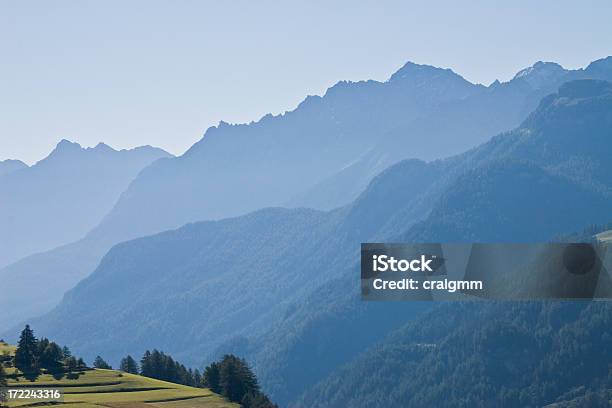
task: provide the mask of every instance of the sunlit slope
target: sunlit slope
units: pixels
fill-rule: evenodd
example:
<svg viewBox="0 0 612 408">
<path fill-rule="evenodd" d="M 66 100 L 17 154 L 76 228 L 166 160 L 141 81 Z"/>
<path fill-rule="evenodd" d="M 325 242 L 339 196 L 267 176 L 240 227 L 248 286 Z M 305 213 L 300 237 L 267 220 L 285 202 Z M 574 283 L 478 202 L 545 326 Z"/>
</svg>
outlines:
<svg viewBox="0 0 612 408">
<path fill-rule="evenodd" d="M 0 355 L 1 355 L 8 352 L 8 354 L 13 355 L 14 355 L 16 348 L 16 347 L 0 341 Z"/>
<path fill-rule="evenodd" d="M 605 231 L 596 235 L 597 239 L 602 242 L 608 243 L 612 243 L 612 230 L 609 230 Z"/>
<path fill-rule="evenodd" d="M 230 403 L 209 390 L 190 387 L 112 370 L 95 369 L 82 372 L 77 379 L 69 379 L 65 377 L 59 379 L 47 374 L 40 376 L 34 383 L 21 378 L 17 381 L 9 379 L 9 388 L 37 387 L 62 389 L 64 394 L 64 401 L 60 404 L 76 408 L 103 407 L 113 407 L 130 408 L 153 407 L 177 408 L 182 407 L 223 408 L 238 407 L 238 405 Z M 8 407 L 17 407 L 34 406 L 36 401 L 10 402 Z"/>
</svg>

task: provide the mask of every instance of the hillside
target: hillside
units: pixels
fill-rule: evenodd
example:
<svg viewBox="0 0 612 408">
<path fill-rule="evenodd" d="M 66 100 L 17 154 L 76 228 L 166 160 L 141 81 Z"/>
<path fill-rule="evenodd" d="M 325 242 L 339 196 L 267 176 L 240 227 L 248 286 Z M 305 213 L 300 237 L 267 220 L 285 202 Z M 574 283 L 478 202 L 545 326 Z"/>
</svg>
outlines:
<svg viewBox="0 0 612 408">
<path fill-rule="evenodd" d="M 61 388 L 64 394 L 64 402 L 53 406 L 68 406 L 78 408 L 111 407 L 116 408 L 143 408 L 147 407 L 170 408 L 192 407 L 197 408 L 221 408 L 240 407 L 205 389 L 195 388 L 121 372 L 113 370 L 94 369 L 82 371 L 77 379 L 55 378 L 50 375 L 41 375 L 34 383 L 21 378 L 17 380 L 9 378 L 8 385 L 11 389 L 19 389 L 36 387 L 47 388 Z M 9 407 L 25 407 L 35 405 L 35 401 L 25 402 L 14 401 L 8 404 Z"/>
<path fill-rule="evenodd" d="M 415 188 L 421 188 L 437 177 L 435 172 L 428 175 L 427 165 L 419 161 L 408 161 L 400 166 L 406 171 L 422 171 L 422 178 L 394 180 L 392 184 L 383 176 L 355 207 L 327 212 L 304 209 L 294 210 L 275 208 L 258 211 L 245 216 L 212 222 L 193 223 L 176 230 L 126 242 L 116 246 L 106 255 L 95 272 L 66 294 L 62 303 L 36 325 L 42 332 L 78 349 L 87 358 L 92 358 L 98 350 L 104 350 L 106 356 L 115 360 L 127 351 L 137 352 L 143 348 L 159 346 L 191 364 L 199 364 L 220 345 L 238 336 L 249 336 L 267 329 L 283 316 L 285 303 L 301 297 L 344 271 L 351 270 L 359 249 L 356 243 L 374 238 L 381 228 L 389 228 L 398 233 L 408 227 L 412 220 L 400 217 L 405 209 L 417 217 L 424 217 L 423 206 L 410 191 Z M 147 321 L 122 342 L 113 341 L 113 334 Z M 384 195 L 388 198 L 386 207 L 379 207 L 377 199 Z M 393 188 L 400 186 L 405 195 L 398 196 Z M 112 293 L 112 297 L 100 296 L 101 293 Z M 71 314 L 71 319 L 63 319 L 65 314 Z"/>
<path fill-rule="evenodd" d="M 64 394 L 63 402 L 52 404 L 56 406 L 68 406 L 80 408 L 110 407 L 119 408 L 143 408 L 147 407 L 170 408 L 184 408 L 189 407 L 200 408 L 222 408 L 239 407 L 207 389 L 186 386 L 156 379 L 109 369 L 85 369 L 78 372 L 77 378 L 70 378 L 65 374 L 41 374 L 33 381 L 29 380 L 18 374 L 15 368 L 4 368 L 9 376 L 7 385 L 12 389 L 47 388 L 59 388 Z M 0 355 L 7 354 L 14 356 L 16 347 L 0 341 Z M 20 407 L 37 406 L 37 401 L 14 401 L 9 402 L 8 407 Z"/>
<path fill-rule="evenodd" d="M 294 407 L 356 407 L 379 406 L 421 407 L 425 406 L 448 407 L 464 406 L 477 407 L 499 406 L 510 407 L 544 406 L 567 407 L 575 406 L 608 407 L 612 401 L 612 383 L 609 376 L 612 356 L 607 345 L 612 334 L 612 308 L 605 302 L 455 302 L 441 305 L 414 322 L 389 334 L 385 340 L 365 352 L 304 395 Z"/>
</svg>

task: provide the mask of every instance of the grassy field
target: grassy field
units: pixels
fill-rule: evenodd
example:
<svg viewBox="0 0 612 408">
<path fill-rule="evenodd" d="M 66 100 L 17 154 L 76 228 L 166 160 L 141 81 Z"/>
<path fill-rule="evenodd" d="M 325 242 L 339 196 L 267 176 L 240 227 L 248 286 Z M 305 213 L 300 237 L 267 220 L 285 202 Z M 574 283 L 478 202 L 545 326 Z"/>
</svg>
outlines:
<svg viewBox="0 0 612 408">
<path fill-rule="evenodd" d="M 58 388 L 62 390 L 64 398 L 62 403 L 54 403 L 53 406 L 67 406 L 75 408 L 97 408 L 101 407 L 120 408 L 238 408 L 239 405 L 230 403 L 207 389 L 194 388 L 113 370 L 94 369 L 81 372 L 77 379 L 69 379 L 65 376 L 59 378 L 46 374 L 41 375 L 33 382 L 21 377 L 9 379 L 8 385 L 10 389 L 44 388 Z M 40 405 L 40 401 L 15 400 L 8 403 L 8 407 L 23 407 Z M 14 354 L 14 348 L 0 343 L 0 355 L 5 351 Z M 5 370 L 10 374 L 14 373 L 14 369 L 9 368 Z"/>
<path fill-rule="evenodd" d="M 1 355 L 7 352 L 13 356 L 16 348 L 15 346 L 12 346 L 2 342 L 0 342 L 0 355 Z"/>
</svg>

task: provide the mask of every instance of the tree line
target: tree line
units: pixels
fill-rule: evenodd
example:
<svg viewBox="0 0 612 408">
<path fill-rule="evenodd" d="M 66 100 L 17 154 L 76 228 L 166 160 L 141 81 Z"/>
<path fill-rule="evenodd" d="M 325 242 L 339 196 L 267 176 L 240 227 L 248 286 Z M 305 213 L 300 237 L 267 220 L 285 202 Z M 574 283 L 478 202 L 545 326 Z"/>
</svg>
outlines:
<svg viewBox="0 0 612 408">
<path fill-rule="evenodd" d="M 208 388 L 245 408 L 278 408 L 262 391 L 255 375 L 245 360 L 233 355 L 227 355 L 206 367 L 203 374 L 197 369 L 188 368 L 163 352 L 155 349 L 151 351 L 147 350 L 138 363 L 130 354 L 120 360 L 119 370 L 124 372 L 198 388 Z M 37 339 L 28 324 L 21 333 L 14 357 L 9 355 L 0 356 L 0 388 L 6 384 L 6 376 L 4 366 L 17 368 L 25 377 L 33 381 L 44 371 L 50 374 L 65 373 L 74 373 L 88 368 L 83 359 L 73 356 L 68 347 L 62 347 L 56 343 L 45 338 Z M 113 369 L 99 354 L 93 361 L 93 367 L 97 369 Z"/>
<path fill-rule="evenodd" d="M 71 373 L 88 368 L 83 360 L 84 359 L 73 356 L 68 347 L 62 347 L 56 343 L 45 338 L 37 339 L 29 325 L 26 325 L 21 334 L 14 357 L 4 363 L 8 365 L 14 365 L 25 377 L 34 380 L 44 370 L 50 374 L 67 372 Z"/>
<path fill-rule="evenodd" d="M 3 364 L 0 360 L 0 407 L 4 407 L 4 403 L 6 399 L 6 398 L 2 390 L 2 388 L 7 386 L 6 375 Z"/>
<path fill-rule="evenodd" d="M 245 360 L 232 355 L 225 355 L 219 362 L 214 362 L 206 367 L 203 375 L 197 370 L 188 369 L 182 364 L 176 361 L 169 355 L 157 350 L 151 351 L 147 350 L 140 361 L 140 365 L 129 355 L 121 360 L 120 369 L 125 372 L 185 385 L 202 388 L 208 388 L 212 391 L 225 397 L 230 401 L 240 403 L 243 408 L 277 408 L 261 390 L 257 378 Z"/>
</svg>

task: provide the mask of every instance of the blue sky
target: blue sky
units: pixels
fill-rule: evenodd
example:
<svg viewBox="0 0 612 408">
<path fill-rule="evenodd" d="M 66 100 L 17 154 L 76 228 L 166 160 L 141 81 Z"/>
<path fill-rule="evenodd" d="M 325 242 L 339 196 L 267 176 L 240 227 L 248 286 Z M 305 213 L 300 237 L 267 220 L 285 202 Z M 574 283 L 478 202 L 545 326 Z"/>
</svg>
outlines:
<svg viewBox="0 0 612 408">
<path fill-rule="evenodd" d="M 230 0 L 206 1 L 168 0 L 164 1 L 0 0 L 0 159 L 17 158 L 31 163 L 44 157 L 62 137 L 90 146 L 102 141 L 120 149 L 151 143 L 178 155 L 199 139 L 207 128 L 222 120 L 229 122 L 248 122 L 264 115 L 293 109 L 307 94 L 321 94 L 338 80 L 385 79 L 408 60 L 451 68 L 469 80 L 486 84 L 496 79 L 508 80 L 519 70 L 539 60 L 557 61 L 569 69 L 585 66 L 590 61 L 612 54 L 612 3 L 608 1 L 514 1 L 510 2 L 476 1 L 234 1 Z"/>
</svg>

